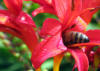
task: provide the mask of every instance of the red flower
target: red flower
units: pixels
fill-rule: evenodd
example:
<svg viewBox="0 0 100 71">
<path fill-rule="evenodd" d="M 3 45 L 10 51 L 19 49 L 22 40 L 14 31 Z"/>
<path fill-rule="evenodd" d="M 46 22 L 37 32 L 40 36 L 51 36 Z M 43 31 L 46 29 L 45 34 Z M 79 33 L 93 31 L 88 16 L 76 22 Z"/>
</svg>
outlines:
<svg viewBox="0 0 100 71">
<path fill-rule="evenodd" d="M 32 0 L 32 1 L 37 3 L 40 4 L 40 7 L 34 11 L 33 11 L 32 15 L 35 16 L 40 13 L 49 13 L 57 15 L 61 21 L 66 21 L 64 20 L 69 21 L 66 19 L 71 19 L 69 18 L 75 15 L 80 14 L 80 12 L 81 12 L 85 11 L 89 9 L 96 8 L 99 6 L 100 6 L 100 0 L 87 0 L 89 1 L 85 0 L 69 0 L 71 1 L 65 0 L 41 0 L 43 1 L 39 0 Z M 89 23 L 92 17 L 92 15 L 98 10 L 93 10 L 86 12 L 83 14 L 81 14 L 81 16 L 87 23 Z"/>
<path fill-rule="evenodd" d="M 36 51 L 32 53 L 32 61 L 33 65 L 36 69 L 39 68 L 42 63 L 47 59 L 51 57 L 54 57 L 54 71 L 58 71 L 59 69 L 59 65 L 62 59 L 64 53 L 66 52 L 70 52 L 74 58 L 76 63 L 75 68 L 77 65 L 78 70 L 81 71 L 88 71 L 89 63 L 88 64 L 88 59 L 86 55 L 83 50 L 79 49 L 79 46 L 91 46 L 100 45 L 100 30 L 92 30 L 86 31 L 87 24 L 89 23 L 93 14 L 98 10 L 98 6 L 100 6 L 100 0 L 88 0 L 90 1 L 82 0 L 52 0 L 52 1 L 50 0 L 50 4 L 48 0 L 39 1 L 41 0 L 32 0 L 35 2 L 39 3 L 41 5 L 40 8 L 39 8 L 33 12 L 34 17 L 37 13 L 46 12 L 52 13 L 57 15 L 60 20 L 60 22 L 54 19 L 46 19 L 40 32 L 40 35 L 45 38 L 34 50 Z M 66 33 L 71 32 L 69 31 L 74 31 L 83 33 L 89 37 L 90 41 L 91 42 L 85 43 L 74 44 L 66 46 L 63 43 L 63 39 L 65 38 L 61 37 Z M 72 28 L 71 28 L 74 24 L 75 26 Z M 98 35 L 97 35 L 93 33 L 98 33 Z"/>
<path fill-rule="evenodd" d="M 33 50 L 33 46 L 34 48 L 38 42 L 35 32 L 33 28 L 36 27 L 31 17 L 26 13 L 22 11 L 22 1 L 24 0 L 4 0 L 4 2 L 6 6 L 8 9 L 9 10 L 0 10 L 0 31 L 7 32 L 12 34 L 18 37 L 24 41 L 28 46 L 31 52 Z"/>
</svg>

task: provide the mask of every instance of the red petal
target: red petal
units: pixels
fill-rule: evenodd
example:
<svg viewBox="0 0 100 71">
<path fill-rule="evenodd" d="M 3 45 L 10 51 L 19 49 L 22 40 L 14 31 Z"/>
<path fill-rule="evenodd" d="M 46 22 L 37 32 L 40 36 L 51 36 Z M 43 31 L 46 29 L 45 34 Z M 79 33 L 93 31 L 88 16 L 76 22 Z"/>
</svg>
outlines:
<svg viewBox="0 0 100 71">
<path fill-rule="evenodd" d="M 44 5 L 49 6 L 51 5 L 52 1 L 53 0 L 31 0 L 34 2 L 44 6 Z"/>
<path fill-rule="evenodd" d="M 48 20 L 47 18 L 43 24 L 43 26 L 40 32 L 40 34 L 42 37 L 46 37 L 48 35 L 54 35 L 58 32 L 61 31 L 61 23 L 55 19 L 48 18 Z"/>
<path fill-rule="evenodd" d="M 83 5 L 83 9 L 88 8 L 95 8 L 99 6 L 100 8 L 100 0 L 90 0 L 86 1 L 88 0 L 83 0 L 82 5 Z M 94 11 L 85 12 L 85 13 L 80 16 L 88 23 L 90 22 L 92 17 L 94 13 L 98 11 L 96 8 Z"/>
<path fill-rule="evenodd" d="M 31 51 L 34 51 L 34 47 L 36 47 L 38 43 L 38 40 L 35 32 L 33 28 L 30 24 L 18 23 L 18 24 L 20 27 L 20 31 L 22 34 L 24 42 L 26 43 Z"/>
<path fill-rule="evenodd" d="M 74 20 L 76 21 L 72 21 L 74 22 L 72 23 L 76 25 L 71 29 L 69 30 L 72 31 L 76 31 L 81 32 L 85 32 L 87 27 L 87 23 L 80 17 L 79 16 Z M 72 25 L 71 24 L 71 26 L 72 26 Z"/>
<path fill-rule="evenodd" d="M 9 14 L 9 16 L 6 14 L 0 14 L 0 24 L 6 26 L 11 27 L 15 29 L 19 29 L 15 26 L 15 22 L 13 22 L 13 25 L 12 22 L 12 18 Z M 14 21 L 15 21 L 15 19 L 13 17 Z"/>
<path fill-rule="evenodd" d="M 31 15 L 30 17 L 27 13 L 23 12 L 20 12 L 19 16 L 17 18 L 17 22 L 24 23 L 25 24 L 29 24 L 33 26 L 33 27 L 37 27 L 36 26 L 32 18 L 31 19 Z"/>
<path fill-rule="evenodd" d="M 40 66 L 45 60 L 49 58 L 57 55 L 63 52 L 67 49 L 63 44 L 63 42 L 59 40 L 63 40 L 61 38 L 61 36 L 59 32 L 58 34 L 52 37 L 49 37 L 44 40 L 35 48 L 33 54 L 32 52 L 32 56 L 31 60 L 34 67 L 35 68 L 41 67 Z"/>
<path fill-rule="evenodd" d="M 23 0 L 26 1 L 33 1 L 31 0 Z"/>
<path fill-rule="evenodd" d="M 22 1 L 24 0 L 4 0 L 5 5 L 6 5 L 10 12 L 11 12 L 16 15 L 21 11 L 22 7 Z"/>
<path fill-rule="evenodd" d="M 90 12 L 90 11 L 95 9 L 93 8 L 88 8 L 86 9 L 85 9 L 79 12 L 75 11 L 77 12 L 72 13 L 72 17 L 70 17 L 70 18 L 66 24 L 63 25 L 65 25 L 63 30 L 64 30 L 70 26 L 70 25 L 74 25 L 71 23 L 79 16 L 85 13 L 86 12 Z"/>
<path fill-rule="evenodd" d="M 0 31 L 9 33 L 20 38 L 21 39 L 22 39 L 22 35 L 21 35 L 20 31 L 17 30 L 13 28 L 3 25 L 0 23 Z"/>
<path fill-rule="evenodd" d="M 29 27 L 28 25 L 19 24 L 21 25 L 25 28 L 17 29 L 16 29 L 12 27 L 5 26 L 0 24 L 0 31 L 7 32 L 13 35 L 18 37 L 24 41 L 30 50 L 31 51 L 33 51 L 35 46 L 36 46 L 38 42 L 35 32 L 32 28 L 33 27 Z"/>
<path fill-rule="evenodd" d="M 19 29 L 14 25 L 14 22 L 12 25 L 11 20 L 12 17 L 5 14 L 0 14 L 0 24 L 6 26 L 7 27 L 11 27 L 15 29 Z M 14 18 L 14 20 L 15 20 L 15 19 Z"/>
<path fill-rule="evenodd" d="M 75 11 L 79 12 L 82 8 L 82 0 L 72 0 L 72 4 L 71 2 L 72 8 L 71 6 L 72 9 L 70 10 Z"/>
<path fill-rule="evenodd" d="M 67 21 L 69 16 L 71 12 L 71 0 L 52 0 L 54 1 L 53 4 L 54 2 L 54 7 L 56 11 L 58 16 L 62 23 L 64 21 L 65 17 L 67 17 L 66 20 Z"/>
<path fill-rule="evenodd" d="M 100 43 L 100 30 L 88 30 L 86 33 L 86 34 L 89 38 L 91 43 L 92 42 L 96 42 Z"/>
<path fill-rule="evenodd" d="M 8 32 L 13 34 L 13 35 L 17 34 L 15 35 L 18 36 L 20 35 L 20 34 L 19 30 L 15 30 L 17 29 L 14 25 L 13 26 L 9 20 L 9 16 L 6 16 L 2 14 L 0 16 L 0 30 L 4 31 L 5 32 L 7 32 L 8 30 Z M 17 35 L 18 33 L 19 35 Z M 5 30 L 3 30 L 3 29 L 4 29 Z"/>
<path fill-rule="evenodd" d="M 88 71 L 89 65 L 88 59 L 85 53 L 83 52 L 79 49 L 69 49 L 68 51 L 71 53 L 74 58 L 78 68 L 78 71 Z"/>
<path fill-rule="evenodd" d="M 7 10 L 0 10 L 0 14 L 8 16 L 11 16 L 11 13 Z"/>
<path fill-rule="evenodd" d="M 32 12 L 32 15 L 35 16 L 40 13 L 48 13 L 55 14 L 56 16 L 54 9 L 51 7 L 46 6 L 42 6 L 38 8 Z"/>
<path fill-rule="evenodd" d="M 0 30 L 4 32 L 7 32 L 20 38 L 26 43 L 31 51 L 33 51 L 35 46 L 36 46 L 38 42 L 37 37 L 34 30 L 33 31 L 33 26 L 32 25 L 21 22 L 14 20 L 9 19 L 9 17 L 7 16 L 1 15 L 3 16 L 0 16 L 1 17 L 0 22 Z M 26 22 L 27 22 L 27 21 L 26 20 Z"/>
<path fill-rule="evenodd" d="M 89 11 L 84 13 L 84 14 L 79 15 L 84 19 L 84 21 L 88 24 L 89 24 L 92 18 L 93 14 L 97 12 L 99 10 L 95 10 L 90 12 Z"/>
<path fill-rule="evenodd" d="M 88 0 L 83 0 L 82 3 L 83 9 L 88 8 L 94 8 L 100 6 L 100 0 L 90 0 L 86 1 Z"/>
<path fill-rule="evenodd" d="M 87 5 L 84 3 L 85 1 L 83 1 L 81 2 L 81 0 L 80 0 L 80 2 L 78 3 L 80 7 L 81 7 L 81 5 L 82 5 L 82 8 L 80 8 L 81 10 L 79 10 L 78 11 L 77 10 L 72 12 L 71 16 L 70 17 L 69 20 L 68 20 L 65 28 L 69 27 L 69 26 L 77 16 L 81 16 L 84 20 L 86 23 L 89 23 L 93 15 L 100 7 L 97 7 L 100 6 L 100 1 L 99 0 L 97 1 L 98 3 L 96 3 L 96 1 L 93 0 L 93 1 L 90 1 L 88 2 L 88 1 L 86 1 L 87 2 Z M 82 3 L 82 4 L 79 4 L 79 3 Z M 85 8 L 84 5 L 86 5 Z M 89 18 L 86 17 L 88 16 Z M 95 5 L 93 6 L 93 4 Z M 65 19 L 66 20 L 66 18 Z M 83 3 L 82 3 L 83 2 Z M 90 3 L 89 2 L 90 2 Z M 89 4 L 88 3 L 89 3 Z M 90 5 L 89 4 L 90 4 Z M 89 6 L 88 6 L 89 5 Z M 83 9 L 82 8 L 83 8 Z M 66 21 L 65 21 L 66 22 Z"/>
</svg>

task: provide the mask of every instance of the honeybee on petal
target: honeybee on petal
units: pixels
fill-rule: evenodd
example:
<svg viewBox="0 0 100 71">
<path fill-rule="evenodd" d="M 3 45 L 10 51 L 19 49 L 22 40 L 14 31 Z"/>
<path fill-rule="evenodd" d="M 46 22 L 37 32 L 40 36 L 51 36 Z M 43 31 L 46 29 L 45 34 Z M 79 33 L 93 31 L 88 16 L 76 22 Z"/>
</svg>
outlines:
<svg viewBox="0 0 100 71">
<path fill-rule="evenodd" d="M 87 36 L 84 34 L 80 32 L 71 31 L 69 32 L 65 32 L 63 35 L 63 41 L 65 45 L 67 45 L 79 43 L 85 43 L 89 42 L 89 40 L 88 36 Z"/>
</svg>

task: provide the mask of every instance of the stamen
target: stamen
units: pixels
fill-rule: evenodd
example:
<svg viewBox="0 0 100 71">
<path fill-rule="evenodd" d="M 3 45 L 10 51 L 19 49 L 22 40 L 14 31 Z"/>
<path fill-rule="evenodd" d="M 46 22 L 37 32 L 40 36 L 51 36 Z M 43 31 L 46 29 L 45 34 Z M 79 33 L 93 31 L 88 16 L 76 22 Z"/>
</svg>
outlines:
<svg viewBox="0 0 100 71">
<path fill-rule="evenodd" d="M 96 9 L 100 9 L 100 6 L 97 7 L 92 9 L 91 8 L 90 12 L 94 11 Z"/>
<path fill-rule="evenodd" d="M 78 44 L 68 45 L 68 47 L 73 47 L 86 46 L 100 46 L 100 43 L 92 42 L 88 43 L 80 43 Z"/>
</svg>

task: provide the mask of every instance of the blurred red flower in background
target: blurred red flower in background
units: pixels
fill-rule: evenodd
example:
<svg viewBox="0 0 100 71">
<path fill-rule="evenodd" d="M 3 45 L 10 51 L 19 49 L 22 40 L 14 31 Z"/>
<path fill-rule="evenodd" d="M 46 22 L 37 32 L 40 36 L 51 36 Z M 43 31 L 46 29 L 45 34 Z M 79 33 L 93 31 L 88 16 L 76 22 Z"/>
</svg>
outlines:
<svg viewBox="0 0 100 71">
<path fill-rule="evenodd" d="M 34 22 L 30 16 L 26 13 L 22 11 L 22 4 L 23 0 L 3 0 L 5 4 L 8 9 L 9 10 L 0 10 L 0 31 L 7 32 L 16 36 L 23 40 L 28 46 L 31 52 L 33 50 L 33 46 L 34 48 L 38 42 L 37 37 L 33 28 L 35 28 L 36 27 Z"/>
</svg>

